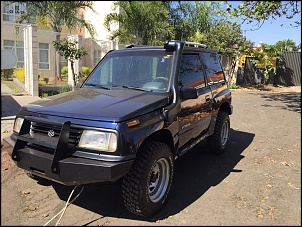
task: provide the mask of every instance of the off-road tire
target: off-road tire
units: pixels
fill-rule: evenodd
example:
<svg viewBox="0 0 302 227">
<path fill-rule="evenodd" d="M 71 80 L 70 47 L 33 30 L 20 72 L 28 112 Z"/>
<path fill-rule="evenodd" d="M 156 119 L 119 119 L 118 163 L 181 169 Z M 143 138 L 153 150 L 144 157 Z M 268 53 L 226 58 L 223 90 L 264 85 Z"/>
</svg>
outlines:
<svg viewBox="0 0 302 227">
<path fill-rule="evenodd" d="M 122 188 L 122 192 L 124 204 L 129 211 L 137 215 L 144 217 L 149 217 L 159 210 L 161 209 L 169 193 L 173 177 L 173 157 L 170 148 L 164 143 L 156 141 L 148 141 L 142 145 L 130 170 L 123 179 Z"/>
<path fill-rule="evenodd" d="M 216 121 L 214 132 L 211 136 L 209 136 L 207 140 L 209 148 L 210 148 L 211 152 L 219 154 L 223 153 L 226 150 L 229 143 L 230 131 L 230 119 L 228 113 L 223 111 L 219 111 Z"/>
</svg>

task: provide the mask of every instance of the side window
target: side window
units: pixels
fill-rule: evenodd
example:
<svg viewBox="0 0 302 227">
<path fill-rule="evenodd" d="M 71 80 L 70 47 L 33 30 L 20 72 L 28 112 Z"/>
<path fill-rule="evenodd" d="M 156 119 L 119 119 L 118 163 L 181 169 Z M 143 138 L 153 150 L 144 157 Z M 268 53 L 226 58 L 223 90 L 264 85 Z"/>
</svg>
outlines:
<svg viewBox="0 0 302 227">
<path fill-rule="evenodd" d="M 204 76 L 200 59 L 198 54 L 183 54 L 182 57 L 180 69 L 179 82 L 179 86 L 193 87 L 200 88 L 205 86 Z"/>
<path fill-rule="evenodd" d="M 200 54 L 203 62 L 205 66 L 205 69 L 207 77 L 207 81 L 209 85 L 220 82 L 224 82 L 225 81 L 223 72 L 222 67 L 220 63 L 219 57 L 217 54 L 213 53 L 210 53 L 204 52 Z"/>
</svg>

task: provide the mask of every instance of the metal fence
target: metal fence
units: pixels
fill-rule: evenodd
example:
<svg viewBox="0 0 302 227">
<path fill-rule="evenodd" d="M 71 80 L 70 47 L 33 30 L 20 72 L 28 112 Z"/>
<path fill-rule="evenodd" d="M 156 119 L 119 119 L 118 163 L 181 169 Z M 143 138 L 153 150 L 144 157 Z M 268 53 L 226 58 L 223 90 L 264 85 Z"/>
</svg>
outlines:
<svg viewBox="0 0 302 227">
<path fill-rule="evenodd" d="M 265 82 L 267 84 L 279 85 L 292 86 L 301 86 L 301 52 L 284 52 L 283 54 L 285 61 L 286 66 L 285 69 L 278 68 L 275 76 L 271 77 L 266 81 L 264 81 L 263 74 L 264 69 L 257 69 L 252 63 L 252 58 L 248 57 L 246 59 L 244 68 L 238 68 L 237 72 L 236 85 L 255 84 L 261 84 Z"/>
<path fill-rule="evenodd" d="M 286 64 L 286 68 L 284 69 L 278 69 L 275 77 L 273 82 L 272 83 L 277 85 L 296 86 L 301 86 L 301 52 L 286 52 L 283 54 Z"/>
</svg>

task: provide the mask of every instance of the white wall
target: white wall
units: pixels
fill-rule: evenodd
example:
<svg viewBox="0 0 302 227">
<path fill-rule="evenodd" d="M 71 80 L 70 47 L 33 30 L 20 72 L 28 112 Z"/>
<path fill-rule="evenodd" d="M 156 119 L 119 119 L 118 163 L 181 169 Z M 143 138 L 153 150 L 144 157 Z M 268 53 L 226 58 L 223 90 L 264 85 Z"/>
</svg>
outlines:
<svg viewBox="0 0 302 227">
<path fill-rule="evenodd" d="M 92 10 L 88 9 L 87 10 L 85 14 L 85 19 L 91 22 L 94 27 L 96 30 L 96 40 L 109 40 L 111 35 L 110 36 L 110 32 L 108 32 L 104 26 L 104 20 L 107 14 L 113 12 L 113 1 L 95 1 L 93 2 L 93 6 L 94 10 L 98 13 L 94 13 Z M 118 27 L 117 23 L 116 25 L 111 26 L 111 29 L 116 30 Z M 87 30 L 85 36 L 87 38 L 91 36 Z"/>
</svg>

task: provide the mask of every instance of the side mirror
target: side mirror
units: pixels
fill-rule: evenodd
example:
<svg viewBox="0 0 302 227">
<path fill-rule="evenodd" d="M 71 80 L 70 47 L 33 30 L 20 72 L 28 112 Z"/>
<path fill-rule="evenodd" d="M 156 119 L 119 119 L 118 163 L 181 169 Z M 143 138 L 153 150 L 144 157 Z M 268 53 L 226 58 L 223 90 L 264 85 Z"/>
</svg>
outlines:
<svg viewBox="0 0 302 227">
<path fill-rule="evenodd" d="M 195 87 L 182 87 L 180 90 L 180 92 L 182 100 L 191 99 L 196 99 L 198 97 L 197 90 Z"/>
</svg>

